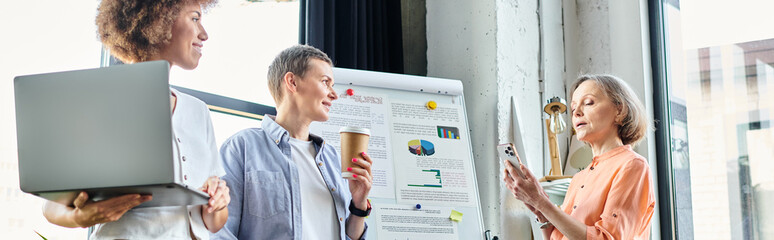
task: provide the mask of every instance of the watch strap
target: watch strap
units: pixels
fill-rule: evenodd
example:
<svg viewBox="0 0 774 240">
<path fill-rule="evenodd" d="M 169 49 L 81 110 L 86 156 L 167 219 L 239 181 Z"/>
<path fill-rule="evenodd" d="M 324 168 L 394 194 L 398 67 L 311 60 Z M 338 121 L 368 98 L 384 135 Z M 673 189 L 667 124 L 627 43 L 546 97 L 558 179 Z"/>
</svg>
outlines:
<svg viewBox="0 0 774 240">
<path fill-rule="evenodd" d="M 368 205 L 366 210 L 362 210 L 355 207 L 353 202 L 351 199 L 349 206 L 349 210 L 351 214 L 357 216 L 361 217 L 365 217 L 369 216 L 372 209 L 370 202 L 370 200 L 368 201 Z"/>
</svg>

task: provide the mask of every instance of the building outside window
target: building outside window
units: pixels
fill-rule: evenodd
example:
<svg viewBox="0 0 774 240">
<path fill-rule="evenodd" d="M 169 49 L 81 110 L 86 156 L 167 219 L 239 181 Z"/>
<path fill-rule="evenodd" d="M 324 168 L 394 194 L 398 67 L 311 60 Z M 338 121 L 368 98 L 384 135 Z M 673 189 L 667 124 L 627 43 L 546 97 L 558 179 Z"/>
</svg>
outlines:
<svg viewBox="0 0 774 240">
<path fill-rule="evenodd" d="M 0 43 L 0 139 L 0 232 L 4 239 L 39 239 L 36 231 L 49 239 L 85 239 L 87 234 L 86 229 L 68 229 L 48 223 L 42 214 L 43 199 L 21 192 L 19 185 L 13 86 L 13 77 L 23 75 L 100 67 L 102 47 L 96 35 L 95 16 L 99 1 L 75 1 L 33 0 L 29 1 L 13 1 L 5 4 L 6 9 L 13 9 L 0 15 L 0 23 L 5 34 Z M 204 42 L 203 55 L 197 70 L 187 71 L 174 67 L 170 74 L 170 84 L 203 92 L 212 96 L 225 98 L 247 104 L 275 105 L 266 86 L 266 71 L 271 60 L 282 50 L 298 42 L 299 1 L 220 0 L 218 5 L 213 8 L 201 19 L 209 35 L 209 40 Z M 254 117 L 212 111 L 211 115 L 218 145 L 234 133 L 245 128 L 260 126 L 260 121 Z"/>
<path fill-rule="evenodd" d="M 716 0 L 668 0 L 663 2 L 667 79 L 671 133 L 672 169 L 677 239 L 774 239 L 774 131 L 771 127 L 774 105 L 774 28 L 767 27 L 774 2 L 762 0 L 722 1 Z"/>
</svg>

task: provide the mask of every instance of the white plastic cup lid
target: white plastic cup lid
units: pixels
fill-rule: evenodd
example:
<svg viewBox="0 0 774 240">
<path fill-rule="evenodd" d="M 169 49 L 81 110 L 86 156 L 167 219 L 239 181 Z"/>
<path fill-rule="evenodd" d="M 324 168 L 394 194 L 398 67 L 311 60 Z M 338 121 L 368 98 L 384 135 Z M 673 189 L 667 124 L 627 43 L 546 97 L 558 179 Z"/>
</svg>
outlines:
<svg viewBox="0 0 774 240">
<path fill-rule="evenodd" d="M 370 131 L 370 130 L 366 128 L 356 127 L 348 126 L 344 126 L 346 127 L 341 127 L 339 132 L 346 132 L 357 133 L 367 135 L 371 136 Z"/>
</svg>

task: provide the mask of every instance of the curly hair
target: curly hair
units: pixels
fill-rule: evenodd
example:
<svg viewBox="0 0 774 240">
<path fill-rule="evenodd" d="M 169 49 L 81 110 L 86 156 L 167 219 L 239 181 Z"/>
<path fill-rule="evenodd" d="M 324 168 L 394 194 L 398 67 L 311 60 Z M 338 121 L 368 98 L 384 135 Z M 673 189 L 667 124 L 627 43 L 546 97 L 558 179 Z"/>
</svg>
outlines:
<svg viewBox="0 0 774 240">
<path fill-rule="evenodd" d="M 162 47 L 169 42 L 172 37 L 171 29 L 182 7 L 190 3 L 199 4 L 204 10 L 216 4 L 217 0 L 102 0 L 98 9 L 96 20 L 99 38 L 112 55 L 124 62 L 129 63 L 146 61 L 152 56 L 159 53 Z"/>
</svg>

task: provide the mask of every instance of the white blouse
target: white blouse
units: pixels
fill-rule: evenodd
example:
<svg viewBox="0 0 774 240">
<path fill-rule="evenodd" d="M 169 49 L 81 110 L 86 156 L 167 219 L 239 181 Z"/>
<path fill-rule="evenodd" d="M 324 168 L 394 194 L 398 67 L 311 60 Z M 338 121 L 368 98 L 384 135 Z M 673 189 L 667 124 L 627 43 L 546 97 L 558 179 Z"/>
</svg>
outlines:
<svg viewBox="0 0 774 240">
<path fill-rule="evenodd" d="M 174 134 L 174 141 L 177 147 L 173 148 L 176 180 L 193 188 L 198 188 L 202 186 L 208 177 L 225 175 L 215 143 L 214 133 L 208 108 L 201 100 L 173 89 L 170 90 L 177 97 L 176 106 L 172 115 L 172 126 Z M 204 224 L 202 218 L 201 206 L 170 206 L 133 209 L 127 212 L 117 221 L 96 225 L 89 239 L 209 239 L 209 233 Z M 189 235 L 192 230 L 194 236 Z"/>
</svg>

